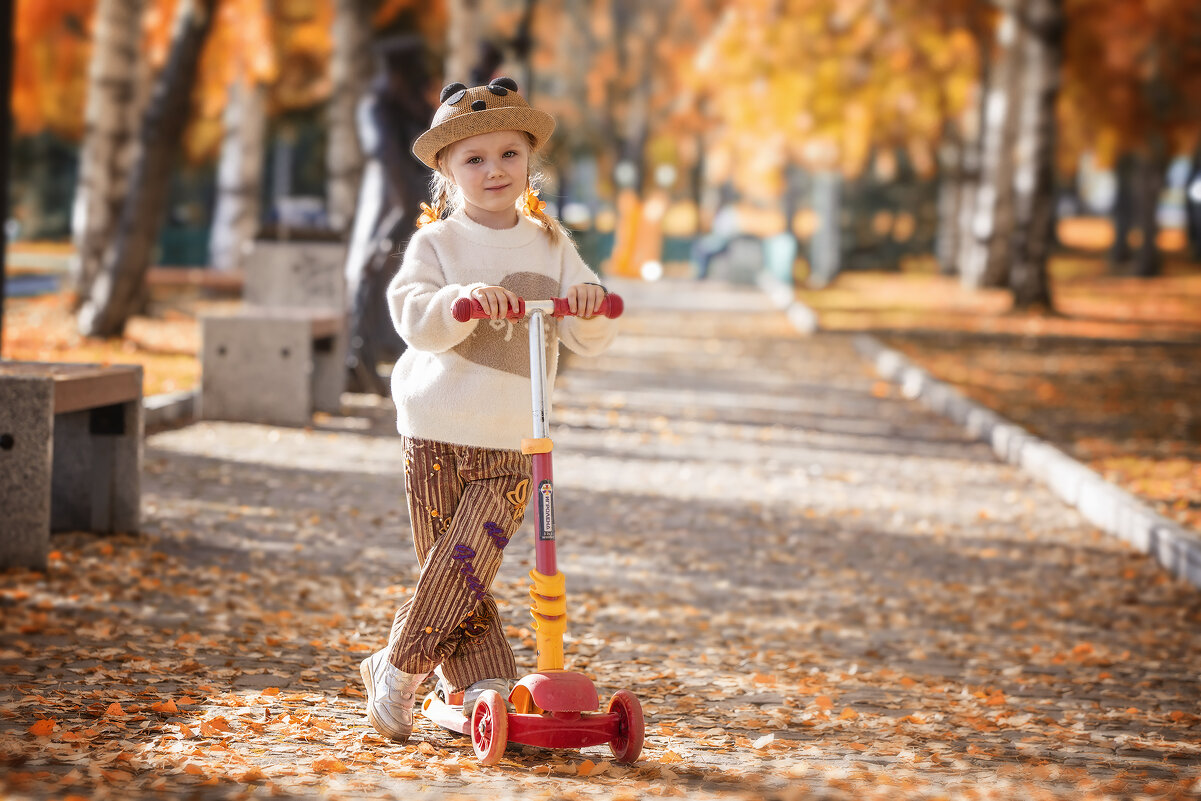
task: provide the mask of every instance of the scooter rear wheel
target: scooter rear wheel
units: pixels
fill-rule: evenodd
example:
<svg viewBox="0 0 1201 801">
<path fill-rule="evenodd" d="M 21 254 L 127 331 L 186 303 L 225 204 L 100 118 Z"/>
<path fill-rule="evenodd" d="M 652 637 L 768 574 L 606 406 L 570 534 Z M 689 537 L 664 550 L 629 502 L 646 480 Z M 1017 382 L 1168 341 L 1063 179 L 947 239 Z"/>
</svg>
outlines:
<svg viewBox="0 0 1201 801">
<path fill-rule="evenodd" d="M 618 718 L 618 734 L 608 743 L 617 762 L 629 764 L 637 761 L 644 743 L 644 718 L 640 702 L 634 694 L 626 690 L 617 690 L 610 700 L 607 709 L 609 713 L 615 713 Z"/>
<path fill-rule="evenodd" d="M 506 703 L 496 691 L 488 690 L 482 693 L 475 704 L 472 714 L 470 730 L 473 748 L 480 763 L 486 766 L 496 764 L 503 755 L 507 744 L 508 724 Z"/>
</svg>

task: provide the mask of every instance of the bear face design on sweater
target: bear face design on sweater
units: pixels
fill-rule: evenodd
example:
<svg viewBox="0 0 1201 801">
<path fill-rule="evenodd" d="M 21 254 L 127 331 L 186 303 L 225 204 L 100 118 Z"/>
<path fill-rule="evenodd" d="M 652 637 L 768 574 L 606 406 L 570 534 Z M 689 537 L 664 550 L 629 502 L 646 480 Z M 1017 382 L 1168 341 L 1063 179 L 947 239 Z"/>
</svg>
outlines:
<svg viewBox="0 0 1201 801">
<path fill-rule="evenodd" d="M 524 378 L 530 378 L 528 320 L 485 320 L 480 320 L 473 333 L 453 349 L 455 353 L 472 362 Z M 559 282 L 547 276 L 531 272 L 521 272 L 506 276 L 499 285 L 528 300 L 548 299 L 555 296 L 559 289 Z M 558 320 L 548 316 L 543 318 L 546 326 L 547 360 L 549 364 L 557 342 Z"/>
</svg>

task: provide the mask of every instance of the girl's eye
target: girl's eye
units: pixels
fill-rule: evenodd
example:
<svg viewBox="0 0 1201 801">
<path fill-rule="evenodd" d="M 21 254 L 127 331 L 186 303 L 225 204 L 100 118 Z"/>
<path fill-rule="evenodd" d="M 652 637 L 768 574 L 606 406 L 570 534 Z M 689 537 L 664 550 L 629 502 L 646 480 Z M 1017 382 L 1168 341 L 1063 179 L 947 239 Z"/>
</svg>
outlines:
<svg viewBox="0 0 1201 801">
<path fill-rule="evenodd" d="M 515 157 L 518 155 L 516 151 L 511 150 L 504 153 L 504 157 L 509 158 Z"/>
<path fill-rule="evenodd" d="M 468 159 L 468 164 L 477 164 L 482 162 L 481 157 L 472 157 Z"/>
</svg>

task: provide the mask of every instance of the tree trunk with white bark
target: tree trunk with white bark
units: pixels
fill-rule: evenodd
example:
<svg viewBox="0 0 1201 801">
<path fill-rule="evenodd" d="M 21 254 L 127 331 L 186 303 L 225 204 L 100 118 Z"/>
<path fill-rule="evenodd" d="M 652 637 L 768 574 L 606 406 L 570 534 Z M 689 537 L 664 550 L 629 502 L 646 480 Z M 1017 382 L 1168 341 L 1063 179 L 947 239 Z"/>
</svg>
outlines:
<svg viewBox="0 0 1201 801">
<path fill-rule="evenodd" d="M 85 111 L 85 131 L 81 150 L 79 173 L 72 212 L 72 235 L 75 252 L 70 268 L 70 279 L 78 299 L 84 299 L 101 268 L 105 251 L 112 240 L 127 189 L 129 172 L 137 149 L 136 131 L 142 104 L 139 90 L 142 18 L 146 0 L 101 0 L 97 5 Z"/>
<path fill-rule="evenodd" d="M 372 33 L 370 19 L 373 4 L 368 0 L 336 0 L 333 27 L 333 48 L 330 66 L 332 90 L 327 110 L 327 209 L 330 228 L 347 235 L 355 216 L 355 206 L 366 160 L 359 143 L 355 116 L 358 103 L 369 85 L 373 68 L 371 54 Z"/>
<path fill-rule="evenodd" d="M 1012 263 L 1009 283 L 1015 309 L 1053 309 L 1048 271 L 1049 254 L 1053 244 L 1056 213 L 1054 162 L 1057 134 L 1056 111 L 1063 54 L 1063 0 L 1029 0 L 1023 20 L 1022 52 L 1025 75 L 1022 85 L 1022 107 L 1014 164 L 1015 220 Z"/>
<path fill-rule="evenodd" d="M 260 84 L 239 80 L 229 87 L 229 97 L 223 118 L 224 134 L 218 167 L 217 195 L 210 235 L 210 263 L 217 270 L 230 271 L 239 269 L 260 227 L 261 195 L 263 180 L 267 121 L 266 102 L 266 88 Z"/>
<path fill-rule="evenodd" d="M 111 246 L 106 249 L 101 268 L 79 310 L 77 321 L 80 332 L 87 336 L 118 336 L 123 332 L 126 321 L 143 307 L 145 300 L 145 280 L 166 210 L 170 176 L 180 148 L 201 52 L 210 30 L 217 0 L 181 0 L 177 11 L 167 63 L 157 77 L 140 129 L 140 152 L 132 171 Z"/>
<path fill-rule="evenodd" d="M 998 265 L 997 260 L 1008 256 L 1008 242 L 996 241 L 1008 237 L 1012 226 L 1012 187 L 1013 151 L 1020 111 L 1020 81 L 1022 73 L 1021 31 L 1018 19 L 1023 7 L 1020 0 L 1011 0 L 1002 6 L 996 34 L 995 57 L 984 101 L 979 178 L 973 201 L 972 220 L 961 264 L 961 277 L 965 285 L 974 288 L 1003 283 L 1005 264 Z"/>
</svg>

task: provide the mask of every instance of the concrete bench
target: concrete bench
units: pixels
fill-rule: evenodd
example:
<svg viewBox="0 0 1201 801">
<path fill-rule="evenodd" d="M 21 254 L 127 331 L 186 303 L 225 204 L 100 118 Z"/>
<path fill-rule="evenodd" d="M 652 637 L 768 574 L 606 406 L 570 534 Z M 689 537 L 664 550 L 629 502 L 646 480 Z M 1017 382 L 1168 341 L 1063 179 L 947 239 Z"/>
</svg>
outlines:
<svg viewBox="0 0 1201 801">
<path fill-rule="evenodd" d="M 135 365 L 101 366 L 97 365 L 0 361 L 0 567 L 46 568 L 50 531 L 82 530 L 103 533 L 133 533 L 139 531 L 142 427 L 142 367 Z"/>
<path fill-rule="evenodd" d="M 317 242 L 280 242 L 258 241 L 245 259 L 244 307 L 234 314 L 204 317 L 201 321 L 202 342 L 201 355 L 202 378 L 198 414 L 200 418 L 233 420 L 283 425 L 307 425 L 314 410 L 338 412 L 346 379 L 345 356 L 347 349 L 346 297 L 344 272 L 345 244 Z"/>
<path fill-rule="evenodd" d="M 274 242 L 258 241 L 245 259 L 244 300 L 252 306 L 316 308 L 344 313 L 347 307 L 344 271 L 347 248 L 344 244 L 316 242 Z"/>
<path fill-rule="evenodd" d="M 335 344 L 345 328 L 344 315 L 319 309 L 246 307 L 229 314 L 204 316 L 201 320 L 201 348 L 202 370 L 198 414 L 199 418 L 300 426 L 309 425 L 314 410 L 338 412 L 345 379 L 343 356 Z"/>
</svg>

